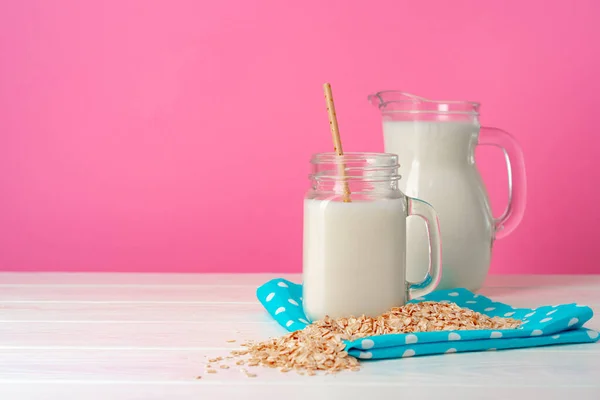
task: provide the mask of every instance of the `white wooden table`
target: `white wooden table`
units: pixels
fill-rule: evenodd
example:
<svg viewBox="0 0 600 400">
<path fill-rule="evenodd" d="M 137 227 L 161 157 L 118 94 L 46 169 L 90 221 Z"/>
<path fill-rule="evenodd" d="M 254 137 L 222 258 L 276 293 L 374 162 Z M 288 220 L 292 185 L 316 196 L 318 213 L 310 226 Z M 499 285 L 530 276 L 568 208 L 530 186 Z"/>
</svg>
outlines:
<svg viewBox="0 0 600 400">
<path fill-rule="evenodd" d="M 237 370 L 220 370 L 214 375 L 204 374 L 205 356 L 227 355 L 237 343 L 227 343 L 227 339 L 262 339 L 283 334 L 284 330 L 274 323 L 255 299 L 255 288 L 275 275 L 42 274 L 0 273 L 0 400 L 47 399 L 286 399 L 486 399 L 495 398 L 600 399 L 600 344 L 558 346 L 530 349 L 435 356 L 365 363 L 362 371 L 312 377 L 259 368 L 257 378 L 248 378 Z M 587 303 L 600 313 L 600 275 L 589 276 L 491 276 L 481 293 L 515 306 L 534 306 L 567 302 Z M 600 330 L 600 318 L 596 317 L 586 326 Z M 284 277 L 293 281 L 301 281 L 298 275 Z"/>
</svg>

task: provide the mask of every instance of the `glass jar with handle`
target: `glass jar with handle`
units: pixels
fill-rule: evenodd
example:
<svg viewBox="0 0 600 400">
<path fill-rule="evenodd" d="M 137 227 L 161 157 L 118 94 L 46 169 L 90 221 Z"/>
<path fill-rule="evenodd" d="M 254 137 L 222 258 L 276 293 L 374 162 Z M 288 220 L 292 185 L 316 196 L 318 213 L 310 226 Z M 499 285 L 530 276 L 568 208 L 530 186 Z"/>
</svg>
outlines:
<svg viewBox="0 0 600 400">
<path fill-rule="evenodd" d="M 402 306 L 412 297 L 421 296 L 434 290 L 438 284 L 441 276 L 441 249 L 438 220 L 434 209 L 423 201 L 405 196 L 398 188 L 398 160 L 396 155 L 376 153 L 349 153 L 339 156 L 334 153 L 321 153 L 313 156 L 311 160 L 312 171 L 310 176 L 311 184 L 304 201 L 303 274 L 303 304 L 306 315 L 314 321 L 321 319 L 327 315 L 333 318 L 364 315 L 377 316 L 395 306 Z M 429 256 L 424 262 L 428 267 L 427 278 L 418 284 L 408 283 L 406 277 L 406 219 L 410 214 L 424 218 L 428 233 L 428 242 L 423 244 Z"/>
</svg>

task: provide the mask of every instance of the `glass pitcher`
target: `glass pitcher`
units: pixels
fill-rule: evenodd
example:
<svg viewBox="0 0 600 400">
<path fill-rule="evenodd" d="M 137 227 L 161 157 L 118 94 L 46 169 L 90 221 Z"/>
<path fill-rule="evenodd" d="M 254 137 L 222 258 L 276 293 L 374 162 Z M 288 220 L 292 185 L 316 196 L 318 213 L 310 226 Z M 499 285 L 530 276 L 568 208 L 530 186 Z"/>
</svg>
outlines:
<svg viewBox="0 0 600 400">
<path fill-rule="evenodd" d="M 526 176 L 522 150 L 514 138 L 505 131 L 495 128 L 481 127 L 479 121 L 479 103 L 464 101 L 434 101 L 399 91 L 382 91 L 369 96 L 370 102 L 379 108 L 382 115 L 385 152 L 397 154 L 399 158 L 401 180 L 399 184 L 401 190 L 408 196 L 420 198 L 433 206 L 437 212 L 440 220 L 443 258 L 443 275 L 438 289 L 462 287 L 475 291 L 481 288 L 489 270 L 492 249 L 494 240 L 507 236 L 519 225 L 524 213 L 526 202 Z M 493 217 L 487 192 L 475 163 L 474 150 L 477 145 L 489 145 L 499 147 L 504 152 L 508 173 L 509 194 L 508 205 L 499 217 Z M 422 250 L 427 242 L 427 236 L 418 222 L 408 219 L 407 224 L 407 277 L 413 282 L 425 275 L 420 266 L 427 265 L 428 253 Z"/>
</svg>

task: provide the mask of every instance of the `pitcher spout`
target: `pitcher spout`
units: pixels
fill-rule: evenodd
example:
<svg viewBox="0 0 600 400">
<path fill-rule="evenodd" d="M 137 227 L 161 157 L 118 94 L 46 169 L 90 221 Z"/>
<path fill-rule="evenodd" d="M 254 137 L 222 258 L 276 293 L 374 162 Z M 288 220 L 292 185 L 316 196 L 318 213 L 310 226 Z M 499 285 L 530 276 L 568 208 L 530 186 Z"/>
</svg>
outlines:
<svg viewBox="0 0 600 400">
<path fill-rule="evenodd" d="M 408 113 L 417 114 L 421 113 L 434 114 L 460 114 L 478 116 L 479 112 L 480 103 L 471 101 L 441 101 L 429 99 L 401 91 L 389 90 L 377 92 L 368 96 L 368 101 L 379 109 L 383 113 Z"/>
<path fill-rule="evenodd" d="M 389 90 L 380 91 L 370 95 L 368 97 L 369 102 L 378 108 L 385 107 L 386 103 L 393 102 L 402 102 L 417 103 L 430 102 L 431 100 L 405 92 L 401 91 Z"/>
</svg>

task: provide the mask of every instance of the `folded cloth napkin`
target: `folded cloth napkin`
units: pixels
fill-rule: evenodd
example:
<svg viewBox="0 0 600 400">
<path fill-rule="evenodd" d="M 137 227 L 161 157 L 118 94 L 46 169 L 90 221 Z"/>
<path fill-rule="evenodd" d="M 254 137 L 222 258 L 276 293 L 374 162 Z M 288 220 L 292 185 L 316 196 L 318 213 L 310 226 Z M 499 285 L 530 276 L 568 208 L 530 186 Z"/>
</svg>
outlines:
<svg viewBox="0 0 600 400">
<path fill-rule="evenodd" d="M 460 306 L 489 316 L 510 317 L 523 321 L 522 326 L 517 329 L 497 330 L 462 330 L 379 335 L 363 338 L 353 341 L 345 341 L 346 349 L 350 355 L 363 359 L 383 359 L 459 352 L 499 350 L 573 343 L 591 343 L 599 340 L 599 332 L 582 327 L 594 314 L 590 307 L 576 304 L 550 305 L 533 309 L 512 307 L 464 289 L 453 289 L 433 292 L 423 297 L 411 300 L 410 302 L 431 301 L 442 301 L 453 302 Z M 274 279 L 257 288 L 257 297 L 269 313 L 278 323 L 289 331 L 301 330 L 310 323 L 302 308 L 302 286 L 283 279 Z"/>
</svg>

